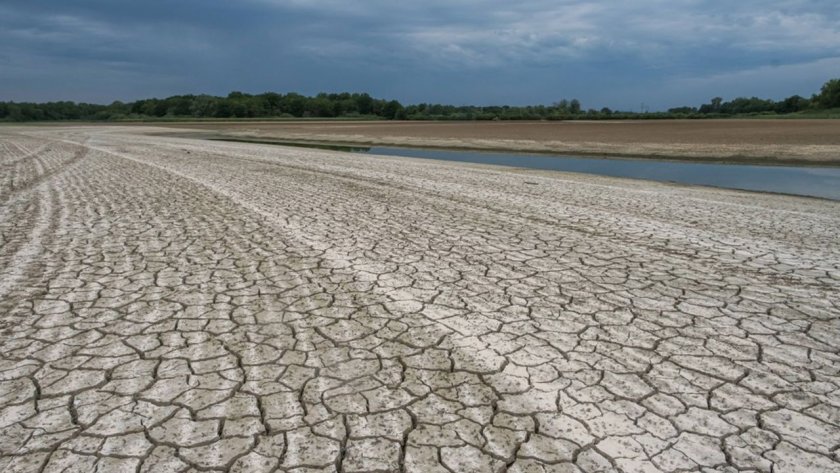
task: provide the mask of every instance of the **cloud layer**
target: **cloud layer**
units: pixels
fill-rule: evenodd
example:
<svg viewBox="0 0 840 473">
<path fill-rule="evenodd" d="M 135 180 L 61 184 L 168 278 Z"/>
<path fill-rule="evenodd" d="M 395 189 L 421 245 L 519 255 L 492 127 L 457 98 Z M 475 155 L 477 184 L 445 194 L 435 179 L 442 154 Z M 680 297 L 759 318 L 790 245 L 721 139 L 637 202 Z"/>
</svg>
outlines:
<svg viewBox="0 0 840 473">
<path fill-rule="evenodd" d="M 0 99 L 29 100 L 65 99 L 103 101 L 196 92 L 223 94 L 233 89 L 257 92 L 268 90 L 304 92 L 357 90 L 409 102 L 488 103 L 549 103 L 564 97 L 579 97 L 587 107 L 639 108 L 642 102 L 653 109 L 704 101 L 711 95 L 733 96 L 753 93 L 775 98 L 796 94 L 809 95 L 830 77 L 840 58 L 840 5 L 836 1 L 716 0 L 642 0 L 633 2 L 548 0 L 482 0 L 403 2 L 380 0 L 248 0 L 114 1 L 6 0 L 0 7 Z"/>
</svg>

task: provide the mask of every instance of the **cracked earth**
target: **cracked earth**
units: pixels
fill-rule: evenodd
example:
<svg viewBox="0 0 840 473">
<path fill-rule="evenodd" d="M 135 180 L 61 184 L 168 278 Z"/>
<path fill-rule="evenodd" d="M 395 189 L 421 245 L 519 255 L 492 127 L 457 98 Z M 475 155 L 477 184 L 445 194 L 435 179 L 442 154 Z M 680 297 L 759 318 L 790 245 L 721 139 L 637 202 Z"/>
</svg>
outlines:
<svg viewBox="0 0 840 473">
<path fill-rule="evenodd" d="M 840 202 L 676 186 L 610 178 L 244 144 L 144 136 L 137 127 L 0 127 L 0 471 L 281 472 L 837 472 L 840 462 Z"/>
</svg>

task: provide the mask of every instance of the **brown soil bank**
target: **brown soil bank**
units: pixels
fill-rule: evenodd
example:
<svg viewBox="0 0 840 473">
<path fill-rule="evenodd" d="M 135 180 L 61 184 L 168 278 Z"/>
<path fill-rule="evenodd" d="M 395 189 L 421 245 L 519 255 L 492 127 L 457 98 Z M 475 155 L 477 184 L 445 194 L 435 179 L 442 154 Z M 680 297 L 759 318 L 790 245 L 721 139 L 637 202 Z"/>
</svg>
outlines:
<svg viewBox="0 0 840 473">
<path fill-rule="evenodd" d="M 168 127 L 210 130 L 232 137 L 291 141 L 490 150 L 675 158 L 752 162 L 825 164 L 840 165 L 840 120 L 658 120 L 654 121 L 596 121 L 535 122 L 232 122 L 167 124 Z"/>
</svg>

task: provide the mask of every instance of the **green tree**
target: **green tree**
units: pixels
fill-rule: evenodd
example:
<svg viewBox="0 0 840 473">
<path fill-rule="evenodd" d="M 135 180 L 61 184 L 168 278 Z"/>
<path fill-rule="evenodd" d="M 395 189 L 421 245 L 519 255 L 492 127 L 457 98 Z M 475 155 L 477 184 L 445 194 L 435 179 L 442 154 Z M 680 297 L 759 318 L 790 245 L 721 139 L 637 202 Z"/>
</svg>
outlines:
<svg viewBox="0 0 840 473">
<path fill-rule="evenodd" d="M 832 108 L 840 108 L 840 79 L 831 79 L 823 85 L 819 94 L 815 97 L 815 101 L 818 107 L 823 109 Z"/>
<path fill-rule="evenodd" d="M 373 99 L 366 93 L 361 94 L 354 94 L 354 98 L 356 103 L 357 109 L 360 114 L 365 115 L 371 114 L 373 111 Z"/>
<path fill-rule="evenodd" d="M 716 113 L 720 113 L 723 99 L 720 97 L 714 97 L 709 104 L 703 104 L 699 109 L 699 113 L 704 114 Z"/>
<path fill-rule="evenodd" d="M 384 105 L 383 113 L 384 117 L 390 119 L 399 119 L 404 116 L 404 108 L 397 100 L 393 100 Z"/>
<path fill-rule="evenodd" d="M 282 112 L 297 117 L 302 117 L 306 106 L 306 97 L 296 93 L 289 93 L 282 98 L 281 107 Z"/>
<path fill-rule="evenodd" d="M 262 107 L 269 116 L 276 116 L 281 114 L 280 105 L 281 107 L 282 97 L 279 93 L 267 92 L 259 96 L 262 103 Z"/>
<path fill-rule="evenodd" d="M 796 112 L 807 109 L 810 105 L 810 101 L 809 100 L 798 95 L 789 97 L 782 101 L 776 103 L 775 108 L 777 112 L 783 114 Z"/>
<path fill-rule="evenodd" d="M 216 107 L 219 100 L 217 97 L 207 95 L 200 95 L 194 98 L 190 106 L 190 112 L 192 116 L 201 118 L 202 117 L 213 117 L 216 113 Z"/>
</svg>

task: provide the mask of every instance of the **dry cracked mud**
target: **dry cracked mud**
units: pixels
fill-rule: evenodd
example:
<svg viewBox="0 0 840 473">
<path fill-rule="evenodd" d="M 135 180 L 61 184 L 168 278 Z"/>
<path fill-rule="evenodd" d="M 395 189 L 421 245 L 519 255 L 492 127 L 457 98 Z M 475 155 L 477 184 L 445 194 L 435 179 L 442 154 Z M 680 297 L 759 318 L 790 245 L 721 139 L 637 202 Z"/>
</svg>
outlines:
<svg viewBox="0 0 840 473">
<path fill-rule="evenodd" d="M 138 128 L 0 127 L 0 471 L 91 472 L 556 472 L 828 472 L 840 470 L 840 203 L 570 174 L 141 135 Z"/>
</svg>

